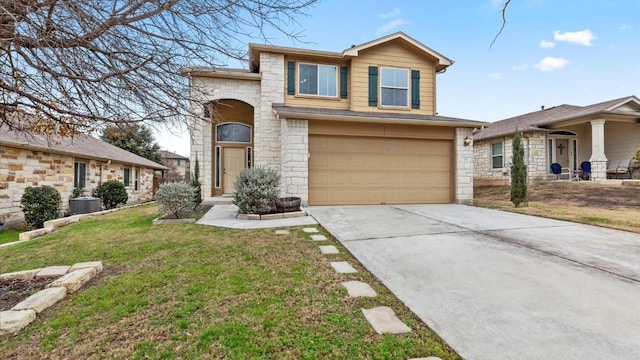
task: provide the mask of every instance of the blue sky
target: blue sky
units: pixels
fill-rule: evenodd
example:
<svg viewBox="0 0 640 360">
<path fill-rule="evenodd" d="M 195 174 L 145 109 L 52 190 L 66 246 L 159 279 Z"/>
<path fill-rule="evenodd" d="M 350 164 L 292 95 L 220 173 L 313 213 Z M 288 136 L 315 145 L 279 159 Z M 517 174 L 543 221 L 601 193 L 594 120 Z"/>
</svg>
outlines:
<svg viewBox="0 0 640 360">
<path fill-rule="evenodd" d="M 360 44 L 400 30 L 456 62 L 437 78 L 437 110 L 440 115 L 492 122 L 547 107 L 563 104 L 585 105 L 630 95 L 640 96 L 640 0 L 512 0 L 507 10 L 507 25 L 492 48 L 488 47 L 502 24 L 500 11 L 504 0 L 395 1 L 325 0 L 307 10 L 308 17 L 301 16 L 294 28 L 303 32 L 302 42 L 295 42 L 283 35 L 273 32 L 268 33 L 271 44 L 340 52 L 354 44 Z M 164 132 L 157 137 L 162 148 L 189 155 L 188 135 L 170 136 Z M 254 38 L 251 42 L 264 42 Z"/>
</svg>

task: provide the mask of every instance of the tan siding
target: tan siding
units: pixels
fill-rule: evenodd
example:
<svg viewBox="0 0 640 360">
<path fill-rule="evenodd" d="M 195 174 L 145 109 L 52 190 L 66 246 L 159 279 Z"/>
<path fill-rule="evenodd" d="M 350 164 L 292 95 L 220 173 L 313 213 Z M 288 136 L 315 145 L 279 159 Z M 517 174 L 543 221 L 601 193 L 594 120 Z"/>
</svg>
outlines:
<svg viewBox="0 0 640 360">
<path fill-rule="evenodd" d="M 626 123 L 607 121 L 605 124 L 605 154 L 608 160 L 623 160 L 627 161 L 631 159 L 639 148 L 640 150 L 640 126 L 632 123 Z"/>
<path fill-rule="evenodd" d="M 340 66 L 348 66 L 348 61 L 339 61 L 306 57 L 293 57 L 287 56 L 285 59 L 284 83 L 285 89 L 285 105 L 304 107 L 316 107 L 345 110 L 349 109 L 349 99 L 340 99 Z M 288 74 L 287 67 L 287 63 L 290 61 L 296 61 L 296 72 L 297 70 L 297 64 L 300 62 L 313 64 L 330 65 L 338 66 L 338 80 L 337 97 L 335 98 L 319 97 L 306 95 L 287 95 Z M 296 85 L 296 94 L 297 94 L 297 83 Z M 352 81 L 348 78 L 348 82 Z"/>
<path fill-rule="evenodd" d="M 351 110 L 356 111 L 378 111 L 404 113 L 410 112 L 431 115 L 435 114 L 435 95 L 434 91 L 435 71 L 434 62 L 430 61 L 423 56 L 420 56 L 411 50 L 395 42 L 391 42 L 362 51 L 357 58 L 352 59 L 351 78 Z M 420 109 L 413 109 L 401 110 L 388 108 L 372 107 L 368 106 L 368 70 L 369 66 L 380 66 L 402 68 L 420 70 Z"/>
</svg>

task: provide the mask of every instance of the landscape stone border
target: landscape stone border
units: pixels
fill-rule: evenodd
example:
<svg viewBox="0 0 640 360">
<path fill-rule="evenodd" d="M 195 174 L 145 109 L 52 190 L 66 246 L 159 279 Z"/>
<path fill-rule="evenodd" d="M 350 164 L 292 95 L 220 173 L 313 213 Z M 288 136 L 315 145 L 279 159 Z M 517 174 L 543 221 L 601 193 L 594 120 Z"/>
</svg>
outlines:
<svg viewBox="0 0 640 360">
<path fill-rule="evenodd" d="M 280 213 L 266 214 L 242 214 L 238 213 L 236 216 L 237 219 L 244 220 L 268 220 L 288 218 L 303 217 L 308 216 L 307 210 L 300 210 L 300 211 Z"/>
<path fill-rule="evenodd" d="M 64 298 L 66 295 L 74 293 L 90 280 L 103 270 L 103 266 L 102 261 L 79 262 L 71 266 L 53 266 L 2 274 L 0 274 L 0 280 L 29 280 L 39 278 L 49 278 L 56 279 L 47 285 L 45 289 L 39 291 L 17 304 L 12 309 L 4 311 L 0 311 L 0 336 L 15 333 L 28 325 L 36 319 L 36 314 L 40 313 Z"/>
</svg>

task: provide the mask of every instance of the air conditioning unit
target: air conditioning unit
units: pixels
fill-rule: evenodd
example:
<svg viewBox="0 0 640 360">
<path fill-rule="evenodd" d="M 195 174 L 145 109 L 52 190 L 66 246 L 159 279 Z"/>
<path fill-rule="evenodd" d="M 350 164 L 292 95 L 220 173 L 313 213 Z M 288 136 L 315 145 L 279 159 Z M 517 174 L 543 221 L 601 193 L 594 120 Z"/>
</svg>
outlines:
<svg viewBox="0 0 640 360">
<path fill-rule="evenodd" d="M 69 199 L 69 210 L 72 215 L 79 214 L 83 214 L 97 212 L 101 210 L 101 199 L 94 197 L 78 197 L 80 198 Z"/>
</svg>

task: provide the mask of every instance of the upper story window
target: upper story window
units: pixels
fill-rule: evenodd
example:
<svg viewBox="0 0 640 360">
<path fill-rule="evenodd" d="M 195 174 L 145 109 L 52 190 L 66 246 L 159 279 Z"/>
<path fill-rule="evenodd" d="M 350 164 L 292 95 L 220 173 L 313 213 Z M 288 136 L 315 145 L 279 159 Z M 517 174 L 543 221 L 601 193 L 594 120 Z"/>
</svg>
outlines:
<svg viewBox="0 0 640 360">
<path fill-rule="evenodd" d="M 383 67 L 379 69 L 381 74 L 380 84 L 380 88 L 381 106 L 408 107 L 409 91 L 409 69 L 385 68 Z"/>
<path fill-rule="evenodd" d="M 177 159 L 177 166 L 182 167 L 184 167 L 186 165 L 186 161 L 183 159 Z"/>
<path fill-rule="evenodd" d="M 251 143 L 251 127 L 247 125 L 238 123 L 224 123 L 226 124 L 221 124 L 216 127 L 216 142 L 234 142 Z"/>
<path fill-rule="evenodd" d="M 305 95 L 310 95 L 332 97 L 337 97 L 338 71 L 338 66 L 300 63 L 298 66 L 298 94 Z"/>
<path fill-rule="evenodd" d="M 495 169 L 502 168 L 503 166 L 503 145 L 500 141 L 500 143 L 495 143 L 491 144 L 491 148 L 492 168 Z"/>
</svg>

